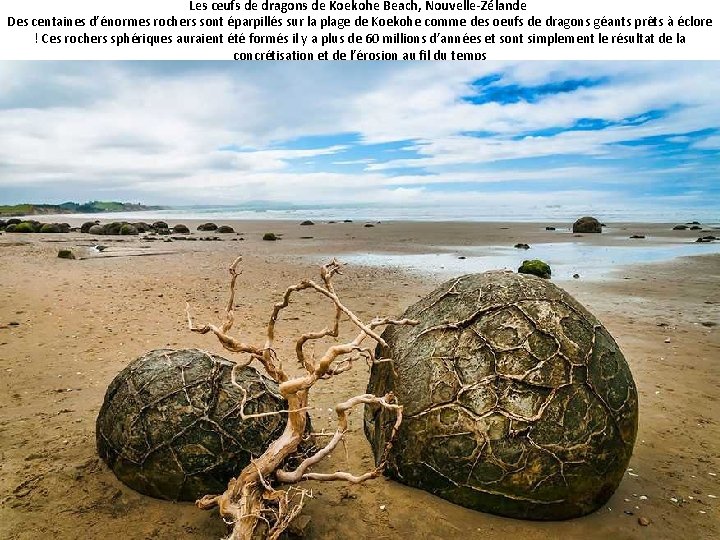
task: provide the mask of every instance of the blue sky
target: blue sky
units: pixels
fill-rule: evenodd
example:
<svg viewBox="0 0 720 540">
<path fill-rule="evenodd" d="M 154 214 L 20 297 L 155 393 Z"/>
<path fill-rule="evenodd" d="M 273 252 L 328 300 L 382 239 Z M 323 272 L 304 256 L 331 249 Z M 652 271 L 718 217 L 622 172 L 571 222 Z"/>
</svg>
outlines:
<svg viewBox="0 0 720 540">
<path fill-rule="evenodd" d="M 67 200 L 116 199 L 158 204 L 237 204 L 259 200 L 279 203 L 465 207 L 530 209 L 566 204 L 579 210 L 608 204 L 633 210 L 692 208 L 720 211 L 720 62 L 327 63 L 71 62 L 0 62 L 0 202 L 61 202 Z"/>
</svg>

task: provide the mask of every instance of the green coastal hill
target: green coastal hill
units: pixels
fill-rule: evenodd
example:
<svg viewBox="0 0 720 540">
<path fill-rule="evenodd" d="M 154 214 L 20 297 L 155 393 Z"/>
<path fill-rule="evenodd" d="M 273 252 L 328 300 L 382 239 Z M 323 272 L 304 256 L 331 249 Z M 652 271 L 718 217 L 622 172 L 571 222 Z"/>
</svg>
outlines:
<svg viewBox="0 0 720 540">
<path fill-rule="evenodd" d="M 42 204 L 32 204 L 0 205 L 0 216 L 38 215 L 49 214 L 74 214 L 135 211 L 156 210 L 163 209 L 159 206 L 148 206 L 138 203 L 133 203 L 110 201 L 92 201 L 84 203 L 66 202 L 58 205 Z"/>
</svg>

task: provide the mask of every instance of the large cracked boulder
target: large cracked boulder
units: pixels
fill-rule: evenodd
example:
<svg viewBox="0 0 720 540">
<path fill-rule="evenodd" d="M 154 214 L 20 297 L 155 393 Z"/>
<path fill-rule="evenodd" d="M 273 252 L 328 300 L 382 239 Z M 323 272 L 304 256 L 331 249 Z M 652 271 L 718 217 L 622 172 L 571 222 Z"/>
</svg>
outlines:
<svg viewBox="0 0 720 540">
<path fill-rule="evenodd" d="M 573 233 L 602 233 L 602 225 L 596 218 L 588 216 L 580 218 L 574 222 L 572 229 Z"/>
<path fill-rule="evenodd" d="M 566 519 L 590 513 L 605 503 L 617 488 L 629 462 L 636 436 L 638 417 L 637 391 L 629 368 L 614 339 L 594 316 L 568 294 L 545 279 L 506 272 L 491 272 L 464 276 L 448 282 L 408 309 L 403 316 L 420 320 L 417 326 L 390 326 L 383 334 L 389 349 L 378 351 L 378 357 L 392 357 L 395 362 L 374 364 L 367 392 L 379 395 L 392 391 L 404 408 L 404 419 L 388 457 L 387 475 L 411 486 L 420 488 L 465 507 L 511 517 L 540 520 Z M 376 461 L 380 461 L 395 418 L 391 413 L 368 405 L 365 412 L 365 432 L 373 448 Z"/>
<path fill-rule="evenodd" d="M 257 458 L 283 431 L 287 415 L 281 414 L 243 420 L 240 414 L 242 391 L 231 384 L 231 371 L 234 364 L 218 356 L 195 349 L 176 350 L 160 349 L 149 352 L 130 363 L 110 384 L 97 419 L 96 436 L 98 453 L 123 483 L 140 492 L 154 497 L 172 500 L 194 500 L 207 494 L 220 494 L 226 489 L 228 480 L 239 473 L 253 458 Z M 237 370 L 237 381 L 249 392 L 244 414 L 268 412 L 287 409 L 287 403 L 279 394 L 277 385 L 250 366 Z"/>
</svg>

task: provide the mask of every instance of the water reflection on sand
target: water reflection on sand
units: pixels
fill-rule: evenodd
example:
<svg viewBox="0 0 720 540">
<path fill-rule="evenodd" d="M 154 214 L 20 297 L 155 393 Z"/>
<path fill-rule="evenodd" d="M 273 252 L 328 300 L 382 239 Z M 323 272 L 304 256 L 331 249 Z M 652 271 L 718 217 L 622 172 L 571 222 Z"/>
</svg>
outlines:
<svg viewBox="0 0 720 540">
<path fill-rule="evenodd" d="M 573 274 L 578 274 L 584 279 L 602 279 L 611 277 L 611 272 L 627 265 L 668 261 L 678 257 L 720 253 L 720 242 L 702 243 L 653 244 L 620 246 L 601 246 L 577 242 L 533 244 L 528 250 L 502 246 L 451 246 L 433 247 L 433 253 L 349 253 L 342 256 L 341 261 L 354 265 L 396 267 L 415 273 L 443 276 L 451 276 L 497 269 L 517 270 L 524 259 L 541 259 L 550 264 L 554 279 L 563 280 L 572 279 Z"/>
</svg>

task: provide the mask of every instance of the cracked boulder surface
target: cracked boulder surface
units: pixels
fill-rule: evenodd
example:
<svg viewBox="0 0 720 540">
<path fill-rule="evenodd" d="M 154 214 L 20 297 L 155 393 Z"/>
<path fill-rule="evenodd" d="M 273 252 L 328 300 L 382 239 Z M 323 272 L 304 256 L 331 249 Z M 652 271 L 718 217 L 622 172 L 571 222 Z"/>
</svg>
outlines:
<svg viewBox="0 0 720 540">
<path fill-rule="evenodd" d="M 97 452 L 123 483 L 143 494 L 170 500 L 196 500 L 204 495 L 222 493 L 226 489 L 228 481 L 265 450 L 283 431 L 287 414 L 281 414 L 243 420 L 240 413 L 242 391 L 231 384 L 232 361 L 197 349 L 172 350 L 160 349 L 151 351 L 136 359 L 117 375 L 109 386 L 96 423 Z M 244 411 L 246 415 L 287 409 L 287 403 L 280 395 L 276 384 L 253 368 L 247 366 L 236 371 L 236 381 L 249 392 Z"/>
<path fill-rule="evenodd" d="M 566 292 L 542 278 L 508 272 L 488 272 L 452 279 L 408 309 L 403 316 L 421 321 L 417 326 L 389 326 L 383 334 L 389 349 L 377 351 L 378 357 L 393 357 L 394 363 L 378 363 L 373 366 L 367 392 L 379 395 L 392 391 L 404 408 L 404 419 L 388 457 L 388 476 L 469 508 L 515 518 L 542 520 L 568 519 L 590 513 L 604 504 L 618 487 L 629 462 L 637 433 L 638 413 L 637 391 L 629 368 L 617 344 L 598 320 Z M 395 417 L 380 409 L 369 406 L 365 410 L 365 433 L 380 460 Z"/>
</svg>

